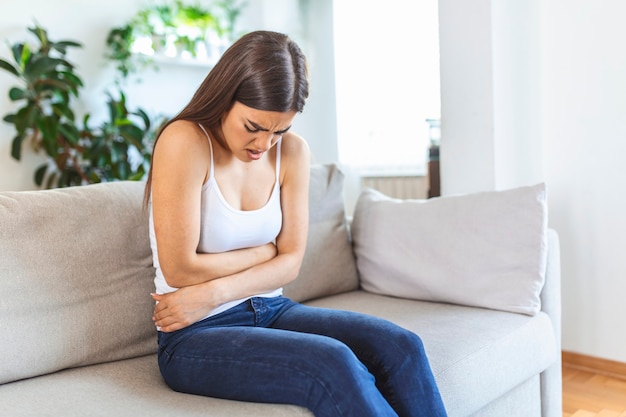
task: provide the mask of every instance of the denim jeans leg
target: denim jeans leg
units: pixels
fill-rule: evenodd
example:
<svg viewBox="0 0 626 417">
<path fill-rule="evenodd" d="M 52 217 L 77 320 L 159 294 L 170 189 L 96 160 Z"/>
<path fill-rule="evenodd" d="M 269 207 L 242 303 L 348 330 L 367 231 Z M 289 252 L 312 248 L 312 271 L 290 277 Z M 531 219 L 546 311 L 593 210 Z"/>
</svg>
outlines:
<svg viewBox="0 0 626 417">
<path fill-rule="evenodd" d="M 164 379 L 172 389 L 183 392 L 221 398 L 247 401 L 294 404 L 306 407 L 319 417 L 383 417 L 396 415 L 375 385 L 375 380 L 367 369 L 344 343 L 326 336 L 263 327 L 277 316 L 287 314 L 296 303 L 280 297 L 269 300 L 253 299 L 217 316 L 205 320 L 174 333 L 160 333 L 159 338 L 159 365 Z"/>
<path fill-rule="evenodd" d="M 338 310 L 317 308 L 297 304 L 285 312 L 273 323 L 272 327 L 286 330 L 324 335 L 345 343 L 376 378 L 376 383 L 380 391 L 399 416 L 443 417 L 447 415 L 421 340 L 417 335 L 388 321 L 368 315 Z"/>
</svg>

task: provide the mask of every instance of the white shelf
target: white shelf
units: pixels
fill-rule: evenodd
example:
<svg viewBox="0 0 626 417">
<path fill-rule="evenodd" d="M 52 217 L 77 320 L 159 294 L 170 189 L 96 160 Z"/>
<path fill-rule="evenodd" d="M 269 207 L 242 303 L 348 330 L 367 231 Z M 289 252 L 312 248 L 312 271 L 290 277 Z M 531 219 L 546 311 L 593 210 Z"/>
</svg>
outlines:
<svg viewBox="0 0 626 417">
<path fill-rule="evenodd" d="M 159 65 L 185 66 L 186 67 L 196 67 L 206 69 L 210 69 L 214 66 L 215 62 L 207 59 L 188 58 L 182 57 L 172 57 L 164 55 L 153 55 L 137 54 L 149 59 Z"/>
</svg>

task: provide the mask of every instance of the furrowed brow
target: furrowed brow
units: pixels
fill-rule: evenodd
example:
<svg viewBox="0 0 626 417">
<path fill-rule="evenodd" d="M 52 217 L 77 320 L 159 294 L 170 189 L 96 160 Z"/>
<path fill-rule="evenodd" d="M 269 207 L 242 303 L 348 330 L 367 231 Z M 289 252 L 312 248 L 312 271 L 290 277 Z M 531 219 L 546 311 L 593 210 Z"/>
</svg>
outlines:
<svg viewBox="0 0 626 417">
<path fill-rule="evenodd" d="M 255 129 L 261 131 L 267 132 L 270 130 L 268 129 L 263 127 L 252 121 L 248 119 L 246 119 L 249 124 Z M 292 126 L 291 125 L 286 128 L 282 130 L 274 132 L 274 134 L 279 135 L 281 135 L 285 133 L 290 130 Z"/>
<path fill-rule="evenodd" d="M 248 119 L 247 120 L 247 121 L 253 128 L 257 130 L 262 131 L 268 132 L 270 130 L 268 129 L 263 127 L 252 121 Z"/>
<path fill-rule="evenodd" d="M 274 132 L 275 134 L 280 135 L 284 134 L 285 133 L 291 129 L 291 125 L 286 128 L 282 130 Z"/>
</svg>

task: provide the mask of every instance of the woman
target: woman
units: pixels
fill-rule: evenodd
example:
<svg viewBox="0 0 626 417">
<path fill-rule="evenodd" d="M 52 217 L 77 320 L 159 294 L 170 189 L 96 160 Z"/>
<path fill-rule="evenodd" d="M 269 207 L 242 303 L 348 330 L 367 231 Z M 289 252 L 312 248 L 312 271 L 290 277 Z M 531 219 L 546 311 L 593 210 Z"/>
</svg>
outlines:
<svg viewBox="0 0 626 417">
<path fill-rule="evenodd" d="M 281 288 L 297 276 L 305 250 L 308 222 L 309 148 L 303 139 L 289 131 L 296 114 L 302 111 L 309 92 L 305 58 L 296 44 L 283 34 L 259 30 L 244 36 L 226 51 L 185 108 L 163 128 L 155 145 L 146 194 L 151 200 L 150 230 L 156 276 L 154 321 L 159 331 L 159 366 L 166 383 L 176 391 L 244 401 L 296 404 L 310 409 L 316 416 L 445 416 L 445 412 L 419 337 L 386 321 L 355 313 L 307 307 L 281 296 Z"/>
</svg>

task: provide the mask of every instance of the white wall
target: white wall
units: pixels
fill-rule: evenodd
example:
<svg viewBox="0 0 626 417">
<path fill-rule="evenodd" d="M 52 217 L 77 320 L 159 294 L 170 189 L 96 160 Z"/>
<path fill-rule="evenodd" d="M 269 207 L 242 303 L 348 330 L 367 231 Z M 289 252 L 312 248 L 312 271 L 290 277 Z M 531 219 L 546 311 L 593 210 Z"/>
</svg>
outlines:
<svg viewBox="0 0 626 417">
<path fill-rule="evenodd" d="M 623 254 L 626 243 L 626 164 L 626 49 L 623 41 L 626 37 L 626 3 L 620 0 L 589 1 L 585 0 L 518 1 L 514 0 L 440 0 L 442 91 L 442 185 L 445 194 L 505 188 L 545 181 L 549 192 L 549 225 L 559 232 L 561 240 L 563 291 L 563 349 L 593 356 L 626 362 L 626 333 L 622 322 L 626 312 L 626 258 Z"/>
<path fill-rule="evenodd" d="M 564 349 L 626 362 L 626 334 L 624 323 L 626 315 L 626 255 L 626 144 L 626 24 L 626 2 L 619 0 L 553 0 L 543 3 L 543 134 L 545 150 L 545 175 L 550 188 L 550 224 L 562 234 Z"/>
<path fill-rule="evenodd" d="M 522 2 L 515 0 L 474 0 L 470 1 L 452 0 L 440 0 L 440 29 L 442 128 L 441 161 L 443 194 L 454 194 L 495 189 L 503 189 L 542 181 L 541 116 L 540 20 L 540 0 L 526 0 Z"/>
<path fill-rule="evenodd" d="M 35 39 L 26 29 L 35 20 L 48 31 L 52 40 L 72 39 L 80 41 L 84 46 L 70 53 L 69 58 L 78 65 L 78 73 L 86 84 L 81 93 L 82 100 L 80 107 L 93 116 L 94 122 L 106 118 L 105 91 L 113 91 L 114 70 L 112 65 L 104 59 L 106 36 L 111 28 L 126 23 L 143 4 L 145 0 L 111 0 L 96 2 L 77 0 L 60 0 L 53 2 L 46 0 L 3 1 L 0 17 L 0 57 L 12 61 L 6 39 L 11 42 L 27 40 L 35 44 Z M 245 31 L 260 29 L 277 30 L 288 34 L 298 41 L 309 60 L 311 85 L 310 97 L 304 112 L 296 120 L 292 129 L 307 138 L 317 163 L 337 160 L 336 128 L 334 105 L 334 83 L 332 31 L 318 30 L 320 24 L 329 27 L 332 20 L 332 0 L 250 0 L 242 16 L 239 29 Z M 139 106 L 152 114 L 173 115 L 185 105 L 208 71 L 208 67 L 160 64 L 160 72 L 143 72 L 140 84 L 130 84 L 124 89 L 131 108 Z M 14 135 L 13 126 L 0 121 L 0 190 L 19 190 L 34 189 L 33 172 L 44 159 L 24 148 L 21 163 L 10 157 L 11 142 Z M 18 83 L 14 77 L 2 70 L 0 74 L 0 117 L 16 109 L 7 96 L 9 89 Z"/>
</svg>

